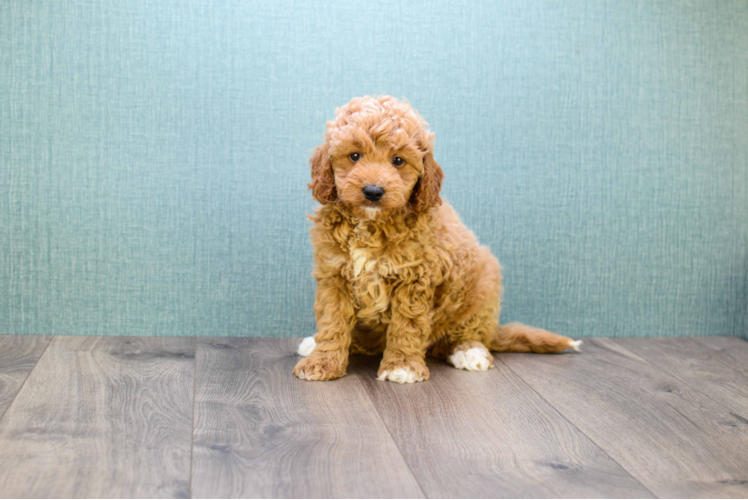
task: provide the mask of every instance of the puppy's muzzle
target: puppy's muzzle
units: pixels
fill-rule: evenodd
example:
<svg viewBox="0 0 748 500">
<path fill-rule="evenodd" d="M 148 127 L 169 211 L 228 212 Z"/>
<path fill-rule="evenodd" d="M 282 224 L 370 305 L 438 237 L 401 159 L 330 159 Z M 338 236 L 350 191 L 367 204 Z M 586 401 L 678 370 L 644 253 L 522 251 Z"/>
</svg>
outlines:
<svg viewBox="0 0 748 500">
<path fill-rule="evenodd" d="M 383 188 L 374 185 L 370 185 L 363 188 L 363 193 L 366 199 L 370 201 L 375 202 L 381 199 L 385 192 Z"/>
</svg>

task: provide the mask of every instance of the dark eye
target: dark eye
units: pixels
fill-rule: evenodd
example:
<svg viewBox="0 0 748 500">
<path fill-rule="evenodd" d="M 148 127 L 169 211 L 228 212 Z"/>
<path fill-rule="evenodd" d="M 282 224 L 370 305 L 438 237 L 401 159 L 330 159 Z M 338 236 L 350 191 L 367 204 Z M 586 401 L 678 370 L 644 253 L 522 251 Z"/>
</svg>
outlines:
<svg viewBox="0 0 748 500">
<path fill-rule="evenodd" d="M 392 160 L 393 165 L 398 166 L 402 166 L 405 162 L 401 157 L 394 157 Z"/>
<path fill-rule="evenodd" d="M 353 153 L 349 155 L 350 160 L 354 162 L 356 162 L 359 160 L 360 160 L 361 155 L 358 153 Z"/>
</svg>

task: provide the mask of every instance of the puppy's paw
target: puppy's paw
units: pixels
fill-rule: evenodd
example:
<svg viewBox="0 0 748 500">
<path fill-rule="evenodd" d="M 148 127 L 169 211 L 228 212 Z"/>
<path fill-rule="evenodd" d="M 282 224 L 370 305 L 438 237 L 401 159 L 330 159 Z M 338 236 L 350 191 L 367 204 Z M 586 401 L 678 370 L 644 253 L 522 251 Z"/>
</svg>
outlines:
<svg viewBox="0 0 748 500">
<path fill-rule="evenodd" d="M 452 353 L 448 358 L 448 362 L 456 368 L 471 371 L 486 371 L 493 366 L 493 357 L 485 346 L 479 342 L 466 342 L 456 346 Z"/>
<path fill-rule="evenodd" d="M 382 381 L 387 380 L 401 384 L 421 382 L 429 379 L 429 370 L 423 362 L 386 363 L 383 362 L 378 371 L 378 375 L 377 380 Z"/>
<path fill-rule="evenodd" d="M 314 336 L 304 337 L 298 348 L 297 353 L 301 356 L 306 357 L 310 355 L 314 350 L 316 346 L 316 342 L 315 341 Z"/>
<path fill-rule="evenodd" d="M 331 352 L 312 352 L 310 356 L 299 361 L 293 371 L 294 375 L 303 380 L 314 381 L 330 380 L 339 378 L 345 375 L 345 371 L 347 364 L 347 353 Z"/>
</svg>

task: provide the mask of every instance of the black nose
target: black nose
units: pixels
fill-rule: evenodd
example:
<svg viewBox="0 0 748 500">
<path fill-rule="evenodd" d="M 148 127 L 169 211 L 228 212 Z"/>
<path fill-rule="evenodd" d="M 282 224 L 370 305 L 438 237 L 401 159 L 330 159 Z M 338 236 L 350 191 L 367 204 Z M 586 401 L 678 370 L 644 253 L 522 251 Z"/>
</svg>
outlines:
<svg viewBox="0 0 748 500">
<path fill-rule="evenodd" d="M 377 201 L 381 199 L 385 192 L 383 188 L 374 185 L 370 185 L 363 188 L 364 195 L 368 200 L 373 201 Z"/>
</svg>

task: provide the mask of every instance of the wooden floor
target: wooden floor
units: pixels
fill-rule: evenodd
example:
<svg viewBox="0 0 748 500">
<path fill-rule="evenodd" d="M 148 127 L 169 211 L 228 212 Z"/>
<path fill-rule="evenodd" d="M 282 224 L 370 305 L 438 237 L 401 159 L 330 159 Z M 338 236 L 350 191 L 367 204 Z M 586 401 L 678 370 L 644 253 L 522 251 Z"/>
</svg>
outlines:
<svg viewBox="0 0 748 500">
<path fill-rule="evenodd" d="M 299 339 L 0 336 L 0 497 L 688 497 L 748 497 L 748 342 L 735 338 L 585 339 L 583 352 L 555 355 L 501 354 L 487 374 L 458 371 L 437 360 L 429 360 L 431 381 L 405 386 L 375 380 L 377 359 L 354 357 L 347 376 L 335 382 L 302 382 L 291 375 Z"/>
</svg>

